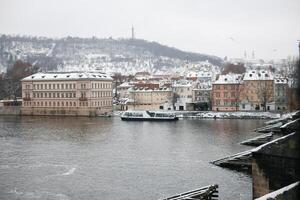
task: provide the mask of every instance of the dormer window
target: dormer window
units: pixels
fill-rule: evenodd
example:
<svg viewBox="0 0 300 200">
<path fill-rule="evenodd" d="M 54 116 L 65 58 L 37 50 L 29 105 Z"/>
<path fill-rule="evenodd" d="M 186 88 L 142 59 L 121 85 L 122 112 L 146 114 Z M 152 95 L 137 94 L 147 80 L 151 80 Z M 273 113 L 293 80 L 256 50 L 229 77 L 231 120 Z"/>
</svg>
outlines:
<svg viewBox="0 0 300 200">
<path fill-rule="evenodd" d="M 265 74 L 265 77 L 268 77 L 268 74 Z"/>
<path fill-rule="evenodd" d="M 71 76 L 69 75 L 65 76 L 69 78 Z"/>
<path fill-rule="evenodd" d="M 249 74 L 250 77 L 252 77 L 252 74 Z"/>
<path fill-rule="evenodd" d="M 54 75 L 54 78 L 57 78 L 57 75 Z"/>
<path fill-rule="evenodd" d="M 32 80 L 34 77 L 35 76 L 31 76 Z"/>
<path fill-rule="evenodd" d="M 227 78 L 223 79 L 226 81 L 227 81 Z"/>
<path fill-rule="evenodd" d="M 79 74 L 79 77 L 82 77 L 82 74 Z"/>
</svg>

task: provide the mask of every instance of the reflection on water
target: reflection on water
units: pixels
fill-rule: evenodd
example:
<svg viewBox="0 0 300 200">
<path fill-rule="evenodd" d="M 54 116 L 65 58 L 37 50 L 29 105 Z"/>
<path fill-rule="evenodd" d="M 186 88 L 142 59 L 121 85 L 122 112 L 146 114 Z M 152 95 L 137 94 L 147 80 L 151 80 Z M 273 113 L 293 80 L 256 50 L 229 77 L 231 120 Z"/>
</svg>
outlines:
<svg viewBox="0 0 300 200">
<path fill-rule="evenodd" d="M 263 121 L 253 120 L 180 120 L 176 122 L 123 122 L 119 118 L 41 117 L 0 117 L 0 199 L 131 199 L 155 199 L 203 186 L 216 183 L 220 186 L 220 199 L 251 199 L 251 179 L 247 175 L 216 167 L 208 162 L 233 153 L 248 149 L 248 147 L 238 145 L 240 141 L 255 136 L 252 130 L 262 125 Z"/>
</svg>

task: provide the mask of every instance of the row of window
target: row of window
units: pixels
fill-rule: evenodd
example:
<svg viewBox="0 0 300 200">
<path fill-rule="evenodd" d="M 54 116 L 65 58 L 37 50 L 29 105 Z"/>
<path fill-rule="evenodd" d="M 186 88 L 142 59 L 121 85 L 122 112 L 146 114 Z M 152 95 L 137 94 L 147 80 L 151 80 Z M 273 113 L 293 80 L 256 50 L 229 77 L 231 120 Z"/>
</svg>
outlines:
<svg viewBox="0 0 300 200">
<path fill-rule="evenodd" d="M 65 83 L 60 84 L 56 83 L 58 84 L 33 84 L 33 89 L 37 90 L 50 89 L 76 89 L 76 84 L 74 83 Z M 26 88 L 27 90 L 27 85 Z"/>
<path fill-rule="evenodd" d="M 112 87 L 113 86 L 109 83 L 92 83 L 92 89 L 101 89 L 99 88 L 103 89 L 101 88 L 107 89 L 111 89 Z"/>
<path fill-rule="evenodd" d="M 238 89 L 239 86 L 237 85 L 215 85 L 215 89 L 219 90 L 220 89 L 224 89 L 225 90 L 229 89 L 233 90 Z"/>
<path fill-rule="evenodd" d="M 236 103 L 238 102 L 232 101 L 225 101 L 227 100 L 224 101 L 216 100 L 215 103 L 216 106 L 236 106 Z"/>
<path fill-rule="evenodd" d="M 234 92 L 228 93 L 230 92 L 224 92 L 223 94 L 223 98 L 235 98 L 236 97 L 236 93 Z M 219 98 L 221 97 L 221 93 L 220 92 L 216 92 L 215 95 L 218 99 Z"/>
<path fill-rule="evenodd" d="M 78 106 L 83 107 L 81 106 L 86 107 L 89 105 L 88 102 L 79 102 L 77 105 L 77 102 L 71 101 L 44 101 L 30 102 L 24 101 L 23 104 L 25 106 L 32 107 L 30 106 L 37 107 L 76 107 Z M 112 104 L 112 102 L 110 101 L 95 101 L 91 102 L 91 107 L 111 106 Z"/>
<path fill-rule="evenodd" d="M 101 92 L 97 91 L 99 92 L 92 92 L 92 97 L 111 97 L 112 96 L 112 92 L 108 91 Z"/>
<path fill-rule="evenodd" d="M 50 93 L 34 92 L 33 94 L 33 98 L 76 98 L 76 93 L 74 92 L 70 92 L 64 93 L 60 92 L 54 93 Z M 92 97 L 111 97 L 112 95 L 112 93 L 110 92 L 106 92 L 107 91 L 103 92 L 92 92 Z M 81 92 L 80 95 L 82 97 L 86 97 L 86 92 Z M 30 94 L 29 93 L 25 93 L 25 97 L 28 98 L 30 98 Z"/>
<path fill-rule="evenodd" d="M 34 92 L 33 94 L 33 98 L 76 98 L 76 94 L 75 92 L 61 93 L 57 92 L 59 93 L 46 93 L 38 92 Z"/>
<path fill-rule="evenodd" d="M 38 90 L 49 89 L 47 90 L 54 89 L 76 89 L 76 84 L 74 83 L 64 83 L 58 84 L 60 83 L 55 83 L 49 84 L 45 83 L 43 84 L 33 84 L 33 89 Z M 95 89 L 110 89 L 112 88 L 110 83 L 92 83 L 92 88 Z M 86 89 L 88 88 L 86 83 L 81 83 L 80 86 L 81 89 Z M 30 89 L 30 85 L 28 84 L 26 84 L 25 88 L 28 89 Z"/>
</svg>

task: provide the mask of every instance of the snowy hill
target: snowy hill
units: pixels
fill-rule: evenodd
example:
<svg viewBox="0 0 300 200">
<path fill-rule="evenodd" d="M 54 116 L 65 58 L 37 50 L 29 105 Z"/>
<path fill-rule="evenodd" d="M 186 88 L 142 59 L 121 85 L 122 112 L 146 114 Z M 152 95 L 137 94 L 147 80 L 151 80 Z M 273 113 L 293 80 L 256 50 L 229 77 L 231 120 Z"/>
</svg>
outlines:
<svg viewBox="0 0 300 200">
<path fill-rule="evenodd" d="M 147 71 L 153 73 L 168 73 L 176 71 L 176 69 L 184 67 L 187 62 L 195 64 L 203 62 L 210 63 L 217 66 L 223 66 L 223 61 L 219 57 L 202 54 L 183 51 L 154 42 L 149 42 L 145 40 L 135 39 L 112 39 L 86 38 L 70 37 L 57 39 L 41 37 L 29 37 L 19 36 L 1 35 L 0 40 L 0 72 L 4 72 L 8 66 L 12 65 L 16 60 L 20 59 L 31 63 L 38 66 L 43 70 L 100 70 L 110 73 L 119 72 L 125 74 L 132 74 L 138 71 Z"/>
</svg>

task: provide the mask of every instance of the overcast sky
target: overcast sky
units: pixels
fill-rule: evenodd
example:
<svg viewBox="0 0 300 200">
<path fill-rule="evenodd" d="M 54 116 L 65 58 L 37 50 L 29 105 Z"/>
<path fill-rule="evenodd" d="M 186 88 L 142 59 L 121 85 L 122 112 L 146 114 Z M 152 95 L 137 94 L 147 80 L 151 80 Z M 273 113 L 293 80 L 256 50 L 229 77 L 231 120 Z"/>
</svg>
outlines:
<svg viewBox="0 0 300 200">
<path fill-rule="evenodd" d="M 300 0 L 105 0 L 5 0 L 0 0 L 0 34 L 14 34 L 57 37 L 75 36 L 86 37 L 95 36 L 101 38 L 107 37 L 122 38 L 131 37 L 131 26 L 134 25 L 137 38 L 155 41 L 184 50 L 215 55 L 222 57 L 243 57 L 246 49 L 247 55 L 251 55 L 253 49 L 257 58 L 270 59 L 285 58 L 290 55 L 298 55 L 298 48 L 297 41 L 300 37 Z"/>
</svg>

